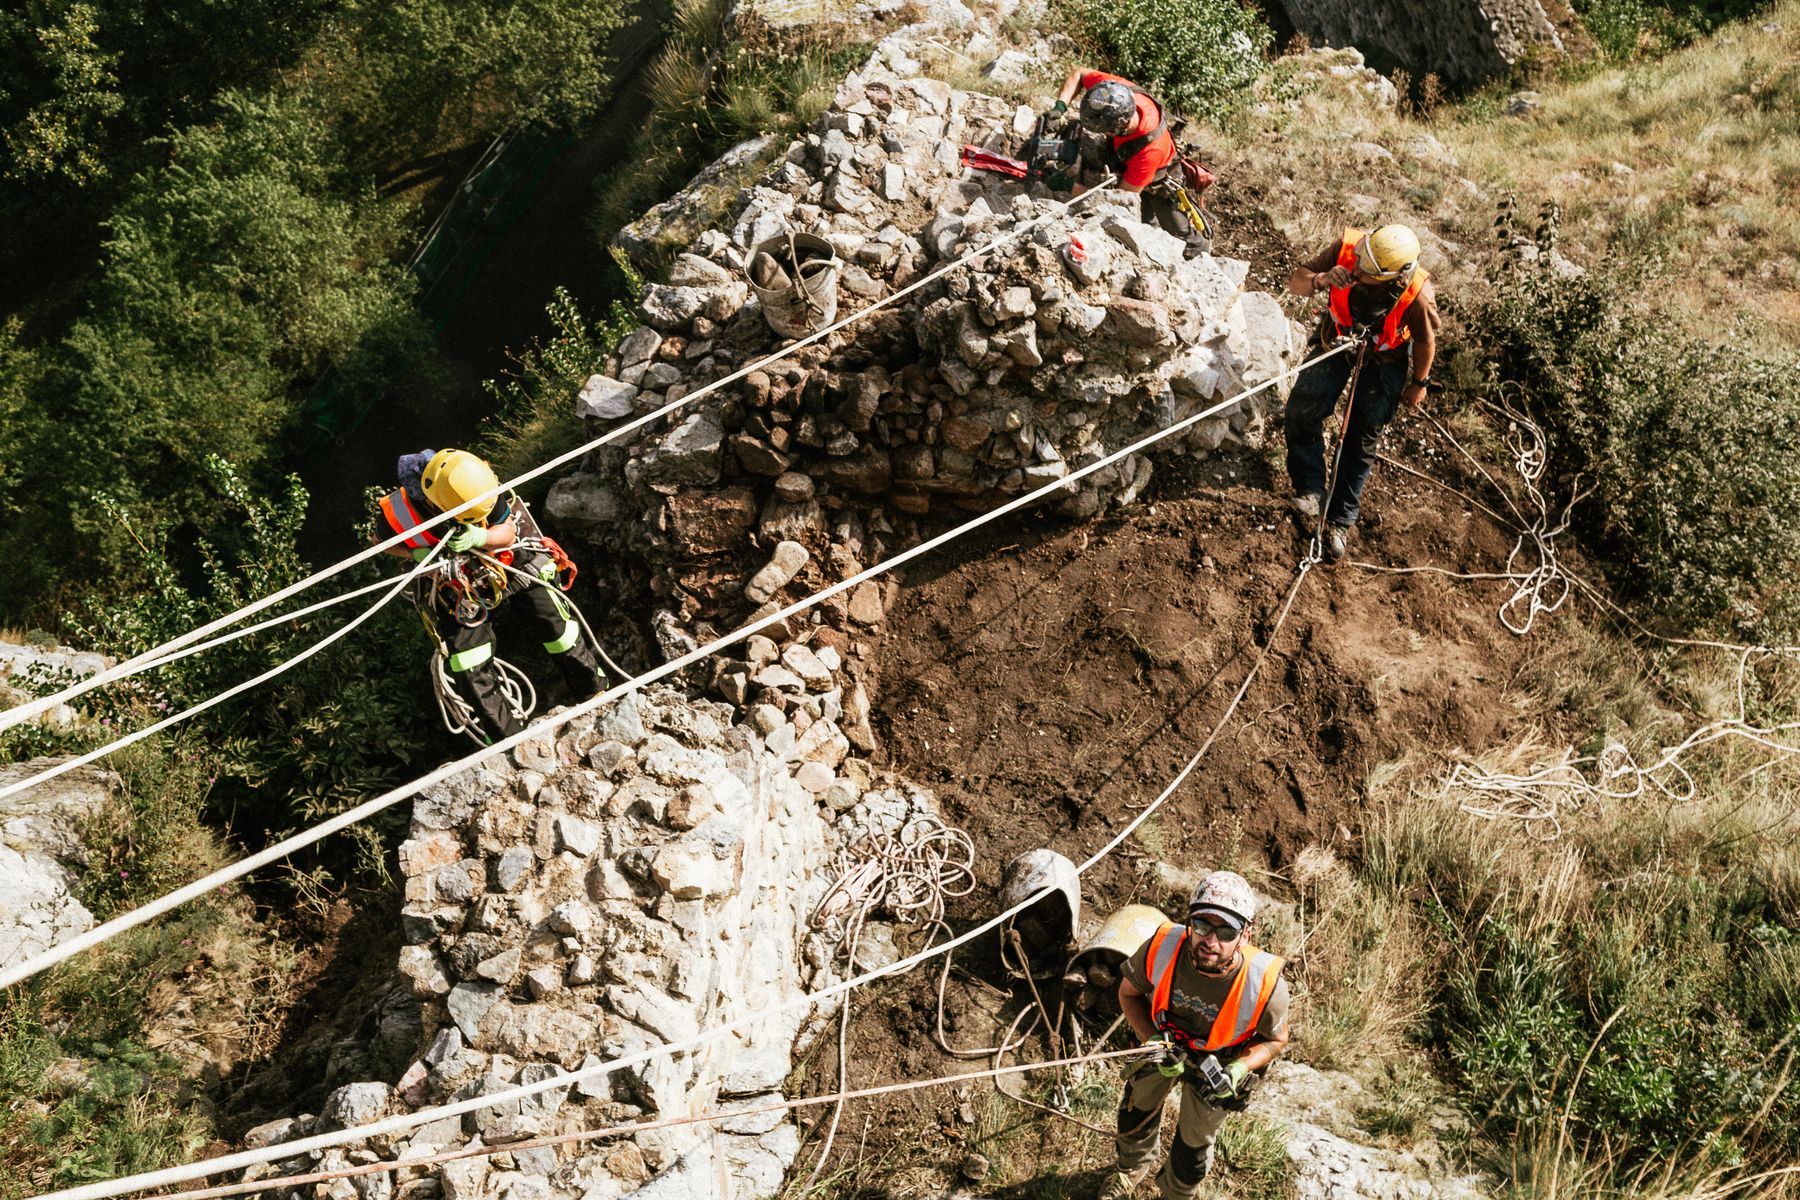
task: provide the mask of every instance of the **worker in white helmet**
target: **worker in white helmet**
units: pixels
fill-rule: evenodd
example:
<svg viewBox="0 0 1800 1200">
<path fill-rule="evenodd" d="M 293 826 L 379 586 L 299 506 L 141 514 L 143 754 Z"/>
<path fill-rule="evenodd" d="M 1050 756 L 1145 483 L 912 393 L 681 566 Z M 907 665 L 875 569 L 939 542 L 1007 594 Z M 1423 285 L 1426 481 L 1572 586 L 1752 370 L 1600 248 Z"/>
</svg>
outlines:
<svg viewBox="0 0 1800 1200">
<path fill-rule="evenodd" d="M 1369 342 L 1357 387 L 1348 404 L 1335 485 L 1327 498 L 1328 465 L 1322 428 L 1352 374 L 1353 355 L 1340 354 L 1308 367 L 1296 378 L 1286 411 L 1287 466 L 1294 489 L 1293 507 L 1306 532 L 1313 533 L 1322 514 L 1325 521 L 1323 552 L 1327 561 L 1337 561 L 1347 550 L 1349 531 L 1359 518 L 1361 497 L 1378 454 L 1382 433 L 1402 404 L 1416 410 L 1425 400 L 1437 351 L 1438 309 L 1429 274 L 1420 264 L 1420 241 L 1406 225 L 1389 224 L 1369 232 L 1347 228 L 1338 242 L 1291 272 L 1288 289 L 1300 297 L 1327 293 L 1329 305 L 1319 324 L 1313 346 L 1324 350 L 1344 337 L 1361 336 Z"/>
<path fill-rule="evenodd" d="M 1183 1087 L 1174 1146 L 1157 1182 L 1162 1200 L 1193 1200 L 1210 1169 L 1216 1136 L 1229 1111 L 1241 1108 L 1253 1083 L 1288 1046 L 1288 985 L 1282 977 L 1283 960 L 1248 943 L 1256 906 L 1254 893 L 1242 875 L 1220 870 L 1205 877 L 1191 896 L 1187 925 L 1165 923 L 1124 964 L 1118 994 L 1122 1012 L 1142 1043 L 1157 1047 L 1157 1056 L 1137 1061 L 1127 1072 L 1118 1116 L 1117 1163 L 1100 1190 L 1100 1200 L 1126 1200 L 1160 1157 L 1160 1121 L 1167 1095 L 1179 1083 Z"/>
</svg>

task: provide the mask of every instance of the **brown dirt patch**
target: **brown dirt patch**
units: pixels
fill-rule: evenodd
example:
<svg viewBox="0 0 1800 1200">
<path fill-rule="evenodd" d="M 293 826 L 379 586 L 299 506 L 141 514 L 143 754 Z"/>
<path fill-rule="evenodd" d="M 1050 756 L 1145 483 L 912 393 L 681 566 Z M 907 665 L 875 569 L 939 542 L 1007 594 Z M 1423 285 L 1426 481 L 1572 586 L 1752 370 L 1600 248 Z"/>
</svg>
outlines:
<svg viewBox="0 0 1800 1200">
<path fill-rule="evenodd" d="M 965 925 L 990 914 L 1002 867 L 1017 853 L 1047 845 L 1080 862 L 1154 798 L 1207 736 L 1264 644 L 1302 549 L 1283 502 L 1285 478 L 1259 454 L 1160 470 L 1153 497 L 1123 517 L 1076 525 L 1044 513 L 996 524 L 909 570 L 883 633 L 877 725 L 888 767 L 937 791 L 944 819 L 973 835 L 981 887 L 953 913 Z M 1084 906 L 1104 914 L 1129 901 L 1166 902 L 1158 862 L 1193 871 L 1233 860 L 1281 895 L 1281 870 L 1306 843 L 1323 842 L 1353 856 L 1368 775 L 1379 765 L 1411 752 L 1482 748 L 1516 735 L 1527 723 L 1509 682 L 1544 642 L 1514 639 L 1494 619 L 1502 584 L 1372 573 L 1347 564 L 1317 569 L 1306 581 L 1244 703 L 1198 771 L 1147 825 L 1083 879 Z M 1513 539 L 1452 494 L 1378 466 L 1351 558 L 1470 571 L 1499 570 Z M 851 1057 L 855 1086 L 948 1074 L 981 1066 L 945 1057 L 932 1040 L 935 970 L 858 994 Z M 972 1133 L 945 1092 L 917 1092 L 847 1112 L 835 1159 L 954 1169 Z M 991 939 L 959 957 L 949 996 L 953 1042 L 982 1046 L 997 1038 L 990 1015 L 1004 1006 L 986 986 L 1004 988 Z M 834 1050 L 818 1054 L 807 1090 L 828 1091 L 834 1082 Z M 1420 426 L 1390 436 L 1389 451 L 1418 462 Z M 1065 1175 L 1099 1164 L 1061 1163 Z"/>
</svg>

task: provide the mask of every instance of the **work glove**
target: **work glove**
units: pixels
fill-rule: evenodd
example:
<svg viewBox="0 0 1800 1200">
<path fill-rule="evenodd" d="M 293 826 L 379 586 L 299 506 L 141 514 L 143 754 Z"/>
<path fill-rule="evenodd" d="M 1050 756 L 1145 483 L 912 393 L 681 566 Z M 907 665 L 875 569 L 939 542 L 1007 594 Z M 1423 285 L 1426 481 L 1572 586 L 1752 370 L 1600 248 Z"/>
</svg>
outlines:
<svg viewBox="0 0 1800 1200">
<path fill-rule="evenodd" d="M 1154 1065 L 1159 1073 L 1166 1078 L 1173 1079 L 1182 1075 L 1186 1068 L 1185 1053 L 1165 1034 L 1159 1034 L 1156 1038 L 1144 1045 L 1155 1050 L 1155 1055 L 1145 1060 Z"/>
<path fill-rule="evenodd" d="M 1058 192 L 1071 191 L 1074 185 L 1074 178 L 1067 171 L 1058 171 L 1045 177 L 1044 183 L 1050 190 Z"/>
<path fill-rule="evenodd" d="M 463 525 L 447 538 L 447 549 L 452 552 L 461 553 L 485 546 L 488 540 L 488 532 L 484 527 L 473 525 Z"/>
<path fill-rule="evenodd" d="M 1068 102 L 1059 99 L 1053 105 L 1050 111 L 1052 116 L 1060 116 L 1066 113 L 1069 107 Z"/>
<path fill-rule="evenodd" d="M 1249 1074 L 1249 1068 L 1241 1060 L 1228 1063 L 1224 1069 L 1229 1085 L 1218 1089 L 1213 1094 L 1213 1098 L 1220 1100 L 1234 1099 L 1240 1094 L 1245 1080 Z"/>
<path fill-rule="evenodd" d="M 409 553 L 412 561 L 416 563 L 421 563 L 430 555 L 431 551 L 429 547 L 411 547 Z"/>
</svg>

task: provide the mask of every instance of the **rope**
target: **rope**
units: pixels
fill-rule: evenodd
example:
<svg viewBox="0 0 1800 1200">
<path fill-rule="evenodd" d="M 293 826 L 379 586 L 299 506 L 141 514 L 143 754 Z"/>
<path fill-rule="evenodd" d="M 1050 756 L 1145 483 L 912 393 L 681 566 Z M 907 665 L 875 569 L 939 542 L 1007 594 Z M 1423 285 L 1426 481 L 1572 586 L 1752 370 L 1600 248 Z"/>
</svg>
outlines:
<svg viewBox="0 0 1800 1200">
<path fill-rule="evenodd" d="M 903 925 L 921 918 L 930 925 L 943 926 L 945 900 L 968 895 L 975 887 L 973 842 L 965 831 L 945 826 L 939 817 L 925 813 L 905 823 L 897 833 L 873 832 L 838 853 L 836 880 L 814 910 L 809 924 L 838 942 L 846 957 L 846 974 L 855 970 L 863 925 L 873 912 L 885 910 Z M 844 1107 L 841 1099 L 834 1107 L 827 1133 L 814 1165 L 797 1195 L 809 1195 L 832 1150 Z M 840 1007 L 837 1063 L 838 1093 L 841 1097 L 848 1088 L 848 1038 L 851 1004 L 848 993 Z"/>
<path fill-rule="evenodd" d="M 440 541 L 416 567 L 395 579 L 373 605 L 338 629 L 263 673 L 134 732 L 0 788 L 0 801 L 39 784 L 86 765 L 187 719 L 257 686 L 312 657 L 360 627 L 402 592 L 412 580 L 433 569 L 433 559 L 446 543 Z"/>
<path fill-rule="evenodd" d="M 1562 818 L 1593 800 L 1635 801 L 1655 794 L 1672 803 L 1687 803 L 1698 795 L 1698 785 L 1683 760 L 1693 750 L 1728 738 L 1746 741 L 1773 752 L 1757 769 L 1800 754 L 1800 745 L 1782 739 L 1800 732 L 1800 720 L 1763 726 L 1749 722 L 1746 683 L 1754 664 L 1765 659 L 1800 661 L 1800 647 L 1737 644 L 1701 639 L 1673 638 L 1658 634 L 1561 564 L 1554 541 L 1569 529 L 1573 507 L 1588 494 L 1577 483 L 1559 517 L 1552 520 L 1550 506 L 1539 485 L 1548 463 L 1547 440 L 1541 427 L 1513 404 L 1484 402 L 1509 423 L 1505 438 L 1532 514 L 1529 518 L 1470 451 L 1429 412 L 1426 417 L 1499 493 L 1519 519 L 1518 526 L 1464 495 L 1499 523 L 1518 534 L 1503 573 L 1462 573 L 1431 566 L 1397 567 L 1357 562 L 1359 568 L 1391 574 L 1426 572 L 1464 580 L 1502 579 L 1513 584 L 1513 592 L 1497 611 L 1500 621 L 1518 637 L 1530 633 L 1538 616 L 1555 613 L 1576 589 L 1647 636 L 1671 645 L 1726 650 L 1739 656 L 1734 679 L 1735 714 L 1703 724 L 1677 745 L 1662 747 L 1654 760 L 1643 766 L 1625 743 L 1612 739 L 1595 755 L 1580 755 L 1566 746 L 1555 759 L 1522 772 L 1499 771 L 1468 761 L 1455 763 L 1440 792 L 1446 799 L 1461 793 L 1460 810 L 1483 819 L 1517 821 L 1530 836 L 1551 842 L 1564 833 Z M 1418 469 L 1393 464 L 1452 492 L 1457 490 Z M 1519 559 L 1530 552 L 1537 563 L 1523 571 Z"/>
<path fill-rule="evenodd" d="M 1111 175 L 1092 191 L 1052 204 L 1046 212 L 1009 228 L 957 259 L 824 328 L 560 454 L 483 494 L 426 520 L 414 530 L 392 536 L 284 588 L 62 690 L 0 712 L 0 733 L 93 689 L 159 665 L 173 650 L 185 647 L 368 559 L 400 546 L 416 533 L 443 524 L 469 509 L 579 459 L 595 449 L 618 440 L 725 387 L 785 359 L 975 261 L 1033 229 L 1070 211 L 1088 196 L 1099 194 Z"/>
<path fill-rule="evenodd" d="M 1736 713 L 1701 726 L 1676 745 L 1665 747 L 1647 767 L 1639 764 L 1626 744 L 1612 740 L 1595 756 L 1576 756 L 1572 748 L 1564 750 L 1557 760 L 1524 773 L 1499 772 L 1468 761 L 1456 763 L 1441 792 L 1447 798 L 1461 791 L 1477 798 L 1458 803 L 1462 811 L 1488 820 L 1517 820 L 1529 833 L 1546 841 L 1558 839 L 1563 831 L 1561 818 L 1593 799 L 1636 800 L 1654 793 L 1673 803 L 1686 803 L 1697 797 L 1698 786 L 1682 759 L 1695 749 L 1726 739 L 1740 739 L 1774 752 L 1760 767 L 1800 755 L 1800 744 L 1780 739 L 1800 734 L 1800 719 L 1762 727 L 1748 721 L 1746 683 L 1753 663 L 1768 658 L 1800 663 L 1800 648 L 1766 650 L 1747 648 L 1740 654 L 1735 681 Z"/>
<path fill-rule="evenodd" d="M 664 1129 L 788 1111 L 800 1108 L 958 1084 L 1045 1069 L 1056 1069 L 1145 1055 L 1145 1046 L 1115 1051 L 1095 1052 L 1058 1061 L 1037 1062 L 859 1089 L 684 1116 L 651 1120 L 491 1145 L 476 1146 L 414 1159 L 384 1161 L 295 1176 L 277 1177 L 168 1194 L 159 1200 L 209 1200 L 426 1167 L 465 1159 L 630 1135 Z"/>
<path fill-rule="evenodd" d="M 100 943 L 375 814 L 431 786 L 656 682 L 778 623 L 924 555 L 977 528 L 1044 499 L 1094 473 L 1206 420 L 1309 366 L 1345 349 L 1338 346 L 1295 368 L 1144 437 L 1057 480 L 1020 495 L 1002 505 L 712 641 L 576 705 L 542 717 L 530 727 L 380 795 L 139 908 L 124 914 L 0 972 L 0 988 L 8 987 L 90 947 Z"/>
<path fill-rule="evenodd" d="M 1336 347 L 1239 395 L 1143 438 L 1122 450 L 931 539 L 579 705 L 541 719 L 531 727 L 382 796 L 94 930 L 0 975 L 2 988 L 192 898 L 445 779 L 688 666 L 729 645 L 932 550 L 972 528 L 1029 504 L 1129 453 L 1135 453 L 1345 348 Z M 740 1026 L 818 1004 L 972 942 L 1055 892 L 1048 886 L 949 941 L 802 996 L 732 1019 L 688 1037 L 532 1084 L 289 1143 L 39 1195 L 35 1200 L 94 1200 L 147 1190 L 417 1127 L 444 1118 L 518 1100 L 579 1081 L 711 1043 Z M 1075 867 L 1077 878 L 1108 856 L 1160 808 L 1196 768 L 1238 708 L 1260 670 L 1312 564 L 1302 560 L 1260 653 L 1206 740 L 1160 794 L 1096 852 Z"/>
<path fill-rule="evenodd" d="M 1355 344 L 1356 355 L 1347 386 L 1348 395 L 1324 495 L 1320 500 L 1318 517 L 1305 556 L 1305 564 L 1309 566 L 1323 561 L 1326 517 L 1332 500 L 1340 471 L 1343 451 L 1351 432 L 1351 420 L 1358 386 L 1368 346 L 1366 340 L 1358 339 L 1353 342 L 1341 339 L 1338 344 L 1340 348 Z"/>
<path fill-rule="evenodd" d="M 467 734 L 480 745 L 486 745 L 475 709 L 455 688 L 447 669 L 448 653 L 441 644 L 430 653 L 428 670 L 432 680 L 434 693 L 445 728 L 453 735 Z M 492 663 L 499 676 L 500 691 L 516 719 L 526 721 L 536 708 L 537 696 L 532 682 L 522 670 L 507 660 L 494 656 Z"/>
</svg>

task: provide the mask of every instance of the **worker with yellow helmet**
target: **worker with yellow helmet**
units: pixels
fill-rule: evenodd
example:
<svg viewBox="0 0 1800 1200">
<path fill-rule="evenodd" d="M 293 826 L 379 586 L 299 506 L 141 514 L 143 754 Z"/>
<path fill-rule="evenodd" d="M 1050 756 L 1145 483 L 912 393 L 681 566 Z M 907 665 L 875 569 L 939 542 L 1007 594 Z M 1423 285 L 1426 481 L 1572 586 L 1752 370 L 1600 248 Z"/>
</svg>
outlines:
<svg viewBox="0 0 1800 1200">
<path fill-rule="evenodd" d="M 1312 365 L 1297 376 L 1286 411 L 1287 467 L 1295 490 L 1294 509 L 1309 534 L 1322 515 L 1325 521 L 1324 556 L 1334 562 L 1346 553 L 1349 531 L 1359 517 L 1361 497 L 1379 449 L 1382 433 L 1402 403 L 1415 410 L 1424 402 L 1437 349 L 1438 310 L 1428 272 L 1420 264 L 1420 242 L 1412 228 L 1391 223 L 1371 231 L 1346 228 L 1340 240 L 1293 270 L 1287 285 L 1292 293 L 1304 297 L 1326 292 L 1329 304 L 1318 326 L 1314 349 L 1326 349 L 1345 336 L 1365 338 L 1364 363 L 1347 409 L 1336 479 L 1329 497 L 1325 495 L 1328 471 L 1322 427 L 1350 378 L 1356 356 L 1346 352 Z"/>
<path fill-rule="evenodd" d="M 449 555 L 479 554 L 483 571 L 446 570 L 420 579 L 412 598 L 440 644 L 449 680 L 479 720 L 478 741 L 507 737 L 521 728 L 521 715 L 509 697 L 495 660 L 495 638 L 489 613 L 503 599 L 518 594 L 544 645 L 578 696 L 587 697 L 603 686 L 604 678 L 573 607 L 556 584 L 559 567 L 574 570 L 552 540 L 545 537 L 518 496 L 500 493 L 498 479 L 488 463 L 466 450 L 426 450 L 402 456 L 396 467 L 400 486 L 380 499 L 376 540 L 403 533 L 406 541 L 388 553 L 423 561 L 441 539 Z M 423 529 L 426 522 L 444 512 L 454 512 L 454 521 Z"/>
</svg>

